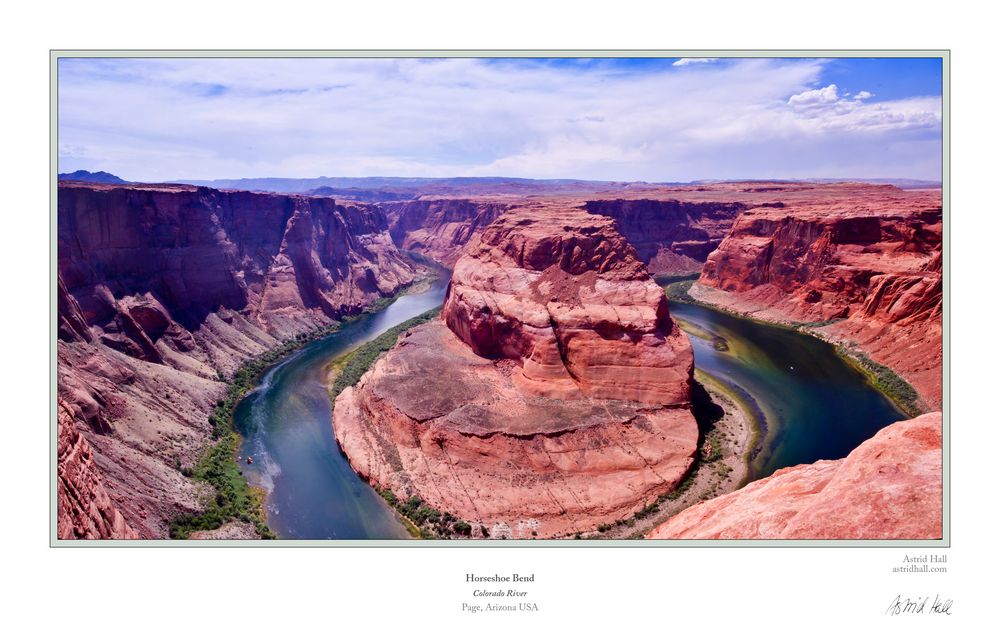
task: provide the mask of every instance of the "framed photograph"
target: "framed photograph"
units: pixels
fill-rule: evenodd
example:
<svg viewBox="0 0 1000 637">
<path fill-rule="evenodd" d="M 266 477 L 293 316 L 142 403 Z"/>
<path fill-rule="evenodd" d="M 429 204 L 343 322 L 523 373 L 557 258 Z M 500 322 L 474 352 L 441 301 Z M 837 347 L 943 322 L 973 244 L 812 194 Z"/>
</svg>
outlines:
<svg viewBox="0 0 1000 637">
<path fill-rule="evenodd" d="M 947 51 L 543 52 L 53 52 L 52 56 L 52 238 L 56 247 L 52 272 L 52 543 L 308 545 L 581 545 L 948 546 L 948 372 Z"/>
</svg>

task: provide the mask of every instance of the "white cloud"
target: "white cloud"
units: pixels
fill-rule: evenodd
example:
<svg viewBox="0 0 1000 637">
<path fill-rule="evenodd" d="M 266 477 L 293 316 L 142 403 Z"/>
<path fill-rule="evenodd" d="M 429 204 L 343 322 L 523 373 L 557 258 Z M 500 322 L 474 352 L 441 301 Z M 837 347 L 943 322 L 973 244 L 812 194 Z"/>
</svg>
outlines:
<svg viewBox="0 0 1000 637">
<path fill-rule="evenodd" d="M 865 133 L 870 134 L 892 132 L 900 133 L 917 129 L 936 130 L 940 127 L 941 117 L 940 98 L 912 98 L 876 103 L 864 103 L 875 94 L 864 90 L 858 92 L 851 98 L 851 93 L 840 93 L 835 83 L 822 88 L 804 91 L 793 95 L 787 101 L 795 115 L 798 131 L 809 134 L 838 131 L 858 134 Z"/>
<path fill-rule="evenodd" d="M 716 62 L 719 58 L 702 57 L 700 58 L 681 58 L 674 62 L 673 62 L 672 66 L 678 67 L 685 66 L 693 64 L 700 64 Z"/>
<path fill-rule="evenodd" d="M 381 175 L 414 176 L 490 175 L 643 180 L 679 180 L 718 177 L 866 176 L 860 156 L 896 176 L 928 177 L 926 161 L 928 139 L 940 144 L 940 98 L 918 98 L 870 103 L 864 90 L 849 99 L 832 84 L 817 90 L 825 60 L 734 59 L 723 65 L 698 64 L 679 72 L 669 64 L 636 70 L 597 59 L 576 65 L 466 59 L 423 60 L 333 59 L 151 59 L 69 62 L 60 65 L 59 108 L 60 170 L 106 170 L 129 179 L 154 181 L 181 178 L 352 176 Z"/>
<path fill-rule="evenodd" d="M 831 84 L 821 89 L 808 90 L 791 96 L 788 100 L 789 105 L 795 107 L 808 107 L 816 105 L 821 105 L 833 103 L 838 100 L 838 88 L 835 84 Z"/>
</svg>

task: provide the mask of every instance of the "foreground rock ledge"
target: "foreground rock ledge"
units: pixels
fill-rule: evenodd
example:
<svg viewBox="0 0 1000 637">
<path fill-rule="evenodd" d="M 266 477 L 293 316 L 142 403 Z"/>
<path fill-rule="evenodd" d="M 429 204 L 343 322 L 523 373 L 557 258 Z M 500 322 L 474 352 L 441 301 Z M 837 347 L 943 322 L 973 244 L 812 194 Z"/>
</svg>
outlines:
<svg viewBox="0 0 1000 637">
<path fill-rule="evenodd" d="M 942 537 L 942 417 L 940 411 L 889 425 L 841 460 L 824 461 L 782 469 L 771 476 L 751 483 L 735 492 L 709 500 L 687 509 L 656 528 L 648 537 L 652 539 L 936 539 Z"/>
<path fill-rule="evenodd" d="M 335 435 L 355 470 L 377 487 L 391 489 L 400 499 L 416 495 L 431 506 L 472 522 L 477 535 L 484 526 L 490 537 L 552 537 L 581 532 L 628 517 L 677 485 L 692 464 L 699 431 L 689 405 L 693 358 L 688 340 L 670 319 L 665 298 L 610 219 L 575 209 L 524 208 L 507 212 L 483 232 L 482 239 L 458 261 L 441 319 L 411 330 L 355 385 L 335 400 Z"/>
</svg>

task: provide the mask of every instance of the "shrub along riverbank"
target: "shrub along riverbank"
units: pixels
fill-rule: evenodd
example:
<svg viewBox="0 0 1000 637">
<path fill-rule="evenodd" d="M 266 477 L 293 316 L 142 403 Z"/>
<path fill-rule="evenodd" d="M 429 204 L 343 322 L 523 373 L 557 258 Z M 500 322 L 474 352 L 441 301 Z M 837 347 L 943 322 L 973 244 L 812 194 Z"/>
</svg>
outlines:
<svg viewBox="0 0 1000 637">
<path fill-rule="evenodd" d="M 264 539 L 276 537 L 267 526 L 262 506 L 264 493 L 248 484 L 236 459 L 241 439 L 233 427 L 233 413 L 240 400 L 257 385 L 261 376 L 269 367 L 312 341 L 334 333 L 342 325 L 336 321 L 330 325 L 284 341 L 281 345 L 246 362 L 228 379 L 225 398 L 218 401 L 214 410 L 208 419 L 212 429 L 212 442 L 203 452 L 194 467 L 181 467 L 182 474 L 214 487 L 215 495 L 205 501 L 203 512 L 196 514 L 182 514 L 170 523 L 170 538 L 187 539 L 192 532 L 216 529 L 230 521 L 250 522 Z"/>
<path fill-rule="evenodd" d="M 396 343 L 400 334 L 416 326 L 435 318 L 440 313 L 441 305 L 404 322 L 388 330 L 372 340 L 360 346 L 334 362 L 336 375 L 331 381 L 330 392 L 331 399 L 335 400 L 340 393 L 344 389 L 357 383 L 361 377 L 371 366 L 379 356 L 393 347 Z"/>
</svg>

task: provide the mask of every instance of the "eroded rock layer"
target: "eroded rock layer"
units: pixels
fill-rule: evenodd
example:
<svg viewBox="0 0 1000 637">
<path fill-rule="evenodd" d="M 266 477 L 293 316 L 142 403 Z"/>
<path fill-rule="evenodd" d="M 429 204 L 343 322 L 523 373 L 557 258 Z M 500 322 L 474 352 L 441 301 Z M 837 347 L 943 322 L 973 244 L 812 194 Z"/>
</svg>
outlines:
<svg viewBox="0 0 1000 637">
<path fill-rule="evenodd" d="M 519 207 L 500 216 L 457 262 L 440 320 L 411 330 L 354 386 L 336 398 L 334 429 L 341 447 L 360 476 L 404 498 L 416 495 L 434 507 L 486 527 L 492 537 L 551 537 L 590 529 L 629 516 L 678 483 L 692 464 L 698 433 L 688 400 L 693 361 L 690 343 L 671 320 L 665 298 L 611 219 L 577 209 L 536 205 Z"/>
<path fill-rule="evenodd" d="M 857 346 L 878 362 L 893 369 L 911 383 L 929 407 L 940 409 L 942 352 L 942 213 L 940 191 L 902 191 L 890 186 L 868 186 L 855 193 L 847 189 L 839 198 L 799 198 L 792 206 L 754 208 L 743 213 L 715 252 L 709 256 L 693 296 L 767 319 L 799 322 L 830 323 L 820 329 L 834 339 Z"/>
<path fill-rule="evenodd" d="M 698 273 L 709 254 L 717 247 L 739 214 L 748 206 L 740 201 L 700 202 L 689 202 L 677 200 L 635 199 L 588 200 L 586 207 L 588 211 L 615 219 L 621 232 L 635 248 L 639 257 L 653 274 Z"/>
<path fill-rule="evenodd" d="M 393 245 L 383 211 L 363 204 L 342 205 L 328 198 L 223 191 L 185 186 L 88 184 L 61 181 L 58 196 L 58 381 L 60 438 L 59 537 L 164 537 L 173 516 L 198 511 L 204 494 L 179 471 L 194 464 L 211 431 L 207 418 L 226 388 L 219 378 L 289 337 L 323 327 L 344 314 L 357 311 L 414 280 L 414 268 Z M 79 451 L 62 454 L 63 447 Z"/>
<path fill-rule="evenodd" d="M 659 526 L 648 536 L 653 539 L 936 539 L 942 537 L 942 413 L 937 412 L 889 425 L 842 460 L 824 461 L 782 469 L 767 478 L 752 482 L 738 491 L 703 502 L 685 510 Z"/>
<path fill-rule="evenodd" d="M 511 207 L 510 203 L 499 200 L 442 199 L 419 199 L 410 201 L 383 204 L 390 221 L 390 235 L 397 246 L 404 250 L 418 252 L 452 268 L 467 244 L 502 213 Z"/>
<path fill-rule="evenodd" d="M 613 398 L 657 404 L 686 403 L 693 358 L 686 336 L 671 322 L 666 297 L 653 281 L 631 245 L 619 234 L 611 218 L 583 213 L 575 208 L 521 208 L 493 223 L 456 265 L 441 316 L 454 333 L 480 356 L 512 359 L 519 363 L 513 381 L 530 393 L 557 398 Z"/>
</svg>

